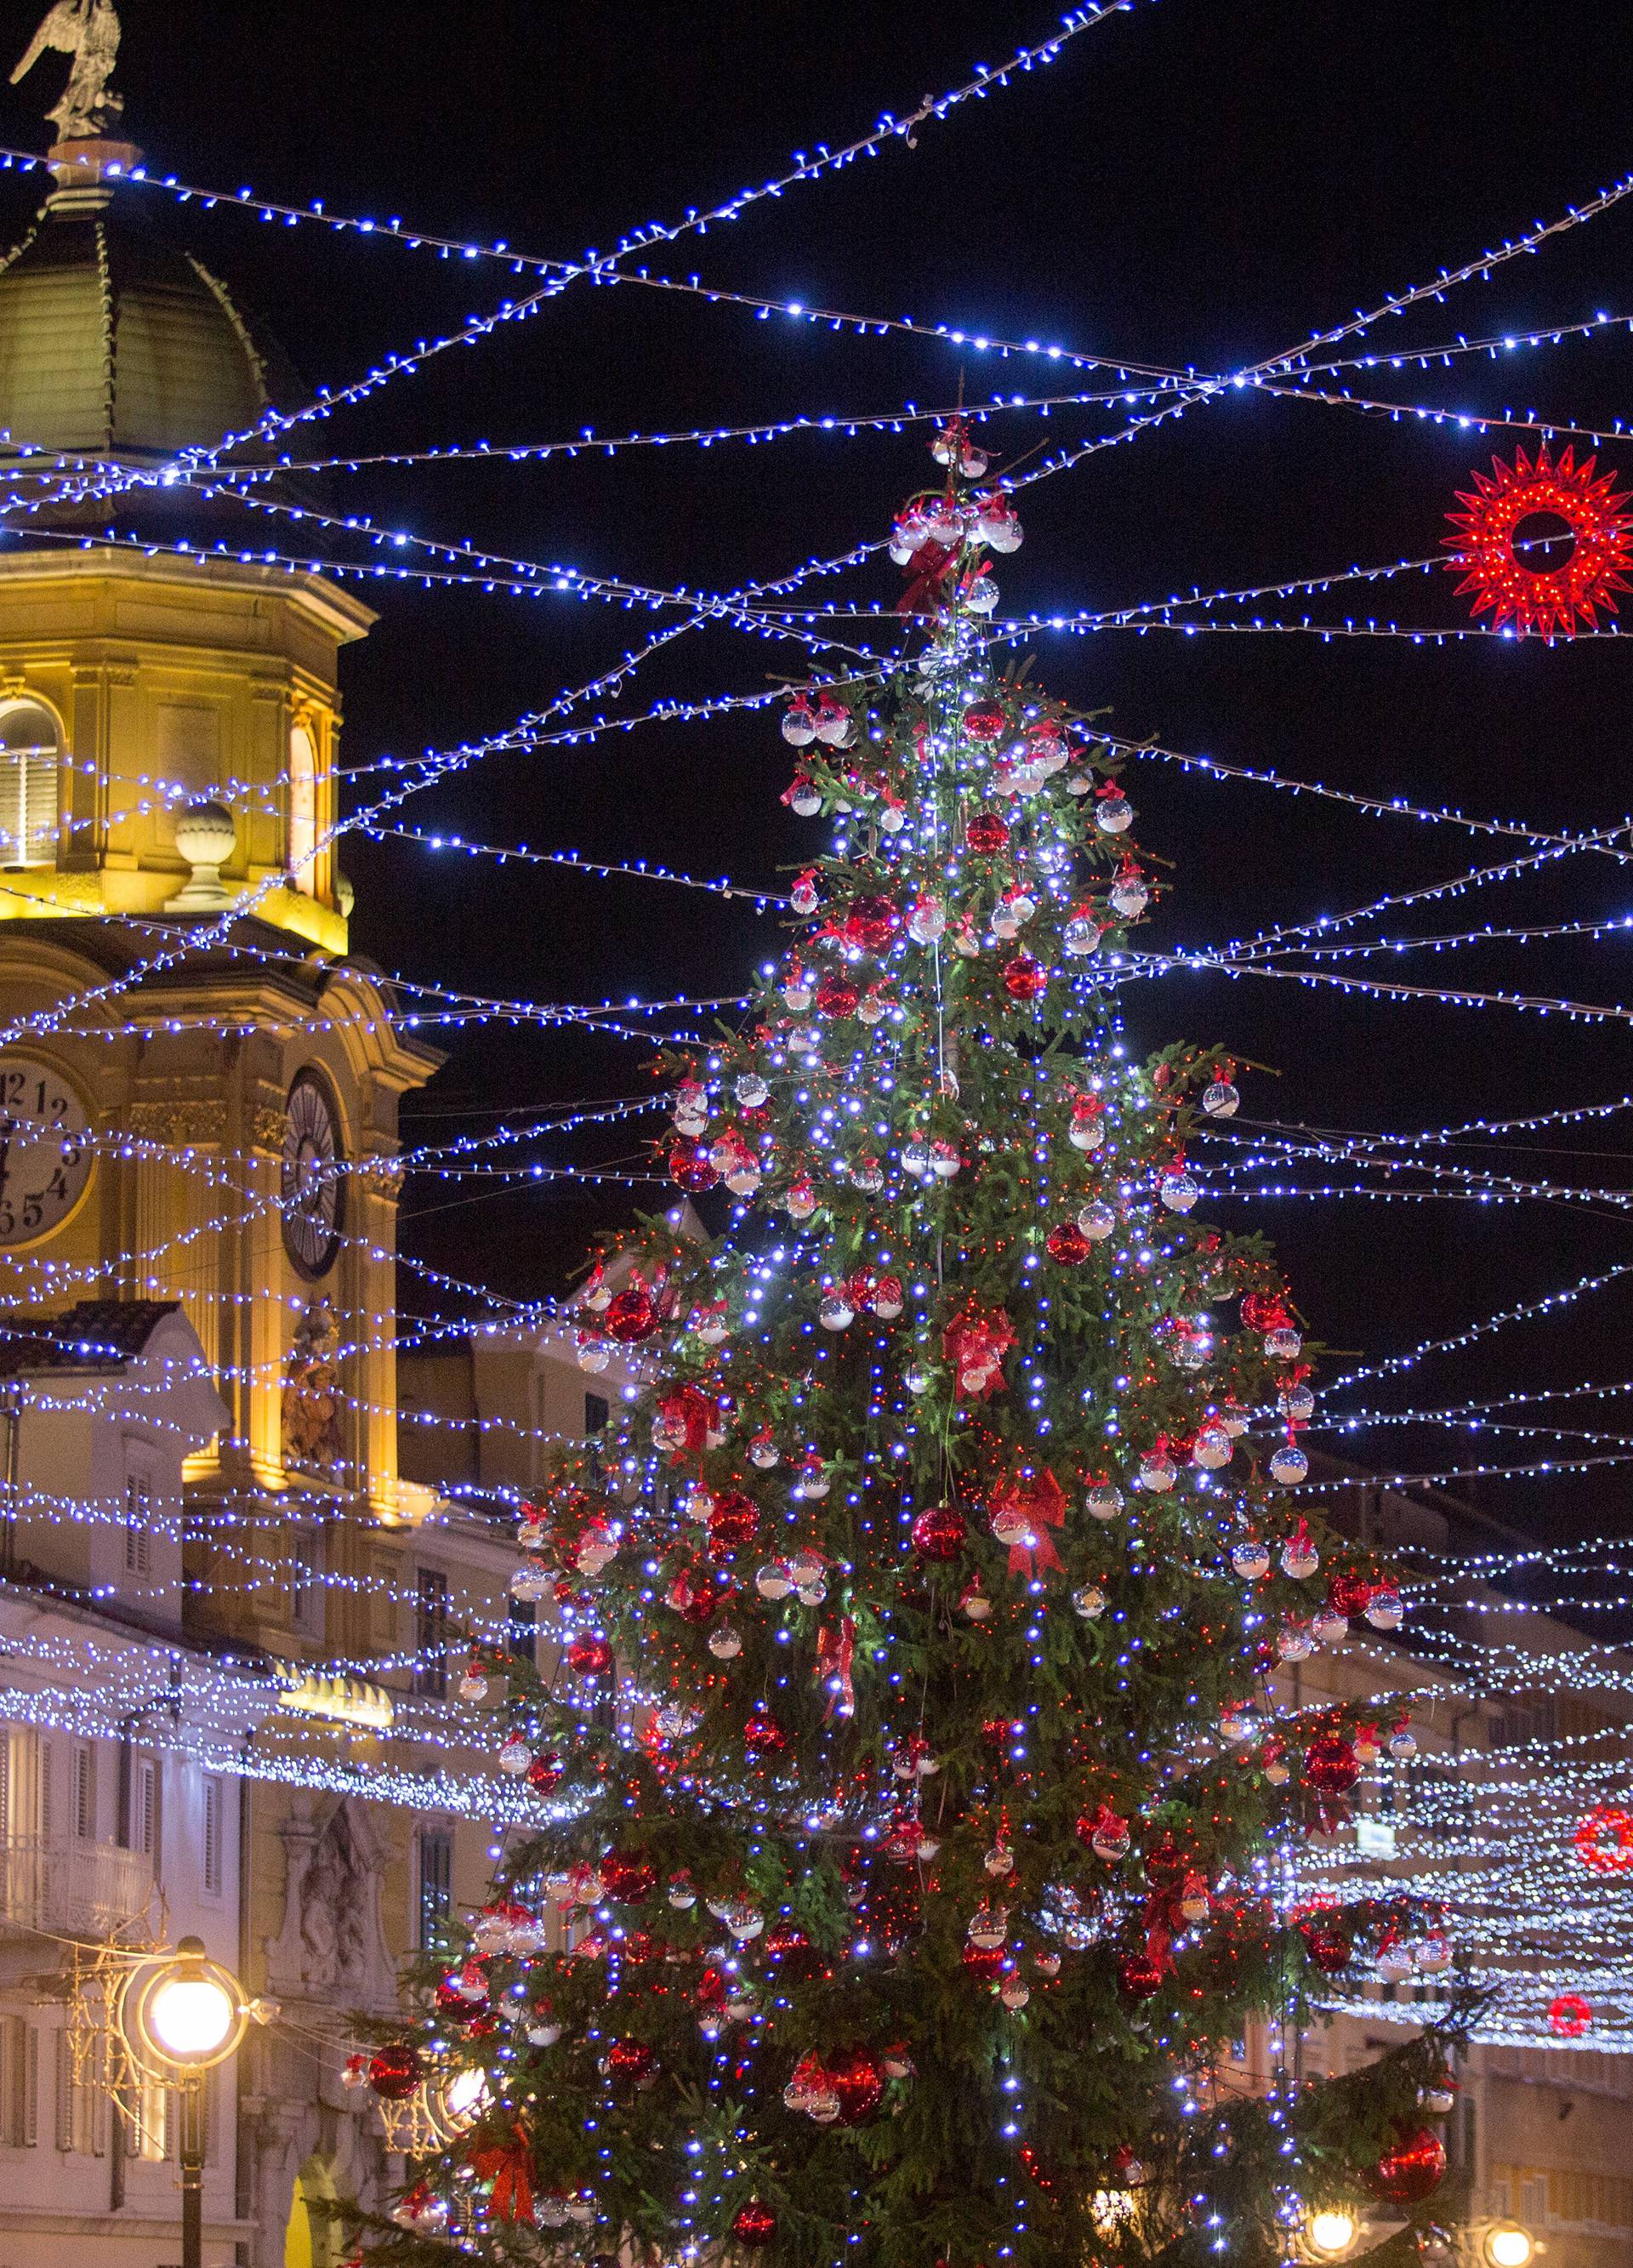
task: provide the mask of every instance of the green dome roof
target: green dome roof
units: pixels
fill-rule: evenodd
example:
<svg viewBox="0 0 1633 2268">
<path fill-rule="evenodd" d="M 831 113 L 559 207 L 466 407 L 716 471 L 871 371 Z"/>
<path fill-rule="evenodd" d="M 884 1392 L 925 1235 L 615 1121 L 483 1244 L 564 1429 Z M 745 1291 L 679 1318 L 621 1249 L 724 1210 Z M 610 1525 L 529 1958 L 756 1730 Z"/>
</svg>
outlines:
<svg viewBox="0 0 1633 2268">
<path fill-rule="evenodd" d="M 159 466 L 191 446 L 207 446 L 252 425 L 271 401 L 273 377 L 286 404 L 303 398 L 276 352 L 257 342 L 224 287 L 195 258 L 167 245 L 126 213 L 111 187 L 61 188 L 48 200 L 24 239 L 0 269 L 0 455 L 11 456 L 25 446 L 114 459 L 133 466 Z"/>
</svg>

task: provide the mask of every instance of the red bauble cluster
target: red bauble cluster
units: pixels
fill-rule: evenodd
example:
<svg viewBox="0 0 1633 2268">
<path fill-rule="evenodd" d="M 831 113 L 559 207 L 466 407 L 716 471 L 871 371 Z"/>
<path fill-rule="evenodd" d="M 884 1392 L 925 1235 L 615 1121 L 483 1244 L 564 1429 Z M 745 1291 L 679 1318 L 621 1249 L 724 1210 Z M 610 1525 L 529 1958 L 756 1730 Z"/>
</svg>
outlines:
<svg viewBox="0 0 1633 2268">
<path fill-rule="evenodd" d="M 658 1302 L 651 1291 L 637 1285 L 615 1294 L 606 1308 L 603 1326 L 607 1336 L 623 1344 L 639 1344 L 655 1335 L 661 1320 Z"/>
<path fill-rule="evenodd" d="M 404 2102 L 415 2093 L 422 2078 L 422 2062 L 418 2049 L 410 2042 L 394 2042 L 378 2050 L 368 2065 L 368 2080 L 375 2094 L 388 2102 Z"/>
<path fill-rule="evenodd" d="M 963 1548 L 967 1531 L 964 1517 L 954 1506 L 944 1503 L 930 1506 L 915 1518 L 910 1531 L 912 1545 L 918 1556 L 926 1561 L 945 1563 L 956 1558 Z"/>
<path fill-rule="evenodd" d="M 643 1854 L 621 1852 L 615 1849 L 604 1855 L 599 1869 L 607 1897 L 620 1903 L 633 1904 L 645 1900 L 657 1889 L 657 1868 Z"/>
<path fill-rule="evenodd" d="M 650 2043 L 638 2039 L 617 2039 L 611 2043 L 606 2060 L 607 2075 L 613 2080 L 638 2086 L 651 2079 L 656 2071 L 657 2058 Z"/>
<path fill-rule="evenodd" d="M 1014 956 L 1005 966 L 1003 981 L 1006 990 L 1017 1000 L 1029 1002 L 1038 999 L 1047 989 L 1048 979 L 1048 971 L 1028 954 L 1023 953 Z"/>
<path fill-rule="evenodd" d="M 772 2242 L 776 2235 L 778 2225 L 776 2213 L 759 2199 L 752 2199 L 737 2212 L 731 2224 L 731 2235 L 737 2243 L 747 2250 L 760 2250 Z"/>
<path fill-rule="evenodd" d="M 1142 1951 L 1128 1957 L 1120 1964 L 1119 1984 L 1123 1995 L 1132 2000 L 1142 2000 L 1154 1996 L 1162 1987 L 1164 1973 L 1159 1962 Z"/>
<path fill-rule="evenodd" d="M 1069 1221 L 1056 1226 L 1049 1231 L 1046 1239 L 1046 1248 L 1050 1257 L 1063 1265 L 1077 1266 L 1087 1259 L 1092 1248 L 1090 1240 L 1074 1222 Z"/>
<path fill-rule="evenodd" d="M 1521 449 L 1512 468 L 1494 458 L 1492 476 L 1474 472 L 1475 490 L 1458 494 L 1467 511 L 1446 515 L 1458 534 L 1443 540 L 1453 555 L 1447 565 L 1466 571 L 1458 593 L 1476 593 L 1475 614 L 1490 613 L 1495 629 L 1512 620 L 1518 634 L 1573 637 L 1578 621 L 1595 628 L 1598 608 L 1616 613 L 1614 593 L 1630 588 L 1622 571 L 1633 564 L 1633 519 L 1624 509 L 1630 499 L 1615 492 L 1615 475 L 1595 477 L 1595 458 L 1576 466 L 1571 446 L 1554 463 L 1544 443 L 1533 467 Z M 1551 569 L 1523 563 L 1516 548 L 1516 534 L 1524 520 L 1538 514 L 1564 520 L 1573 543 L 1569 557 Z"/>
<path fill-rule="evenodd" d="M 1304 1763 L 1306 1782 L 1323 1796 L 1340 1796 L 1347 1793 L 1357 1785 L 1361 1770 L 1352 1744 L 1339 1734 L 1319 1735 L 1306 1749 Z"/>
<path fill-rule="evenodd" d="M 824 2060 L 827 2080 L 839 2102 L 839 2113 L 842 2122 L 853 2127 L 865 2124 L 875 2116 L 882 2102 L 885 2083 L 883 2070 L 877 2058 L 865 2048 L 855 2046 L 842 2049 Z"/>
<path fill-rule="evenodd" d="M 1390 2149 L 1367 2176 L 1368 2184 L 1379 2197 L 1398 2205 L 1417 2204 L 1433 2193 L 1444 2175 L 1447 2162 L 1445 2148 L 1439 2137 L 1426 2128 L 1402 2129 L 1397 2134 Z"/>
<path fill-rule="evenodd" d="M 717 1554 L 726 1554 L 751 1542 L 758 1530 L 760 1515 L 754 1502 L 744 1492 L 728 1490 L 716 1498 L 708 1517 L 708 1534 L 710 1550 Z"/>
</svg>

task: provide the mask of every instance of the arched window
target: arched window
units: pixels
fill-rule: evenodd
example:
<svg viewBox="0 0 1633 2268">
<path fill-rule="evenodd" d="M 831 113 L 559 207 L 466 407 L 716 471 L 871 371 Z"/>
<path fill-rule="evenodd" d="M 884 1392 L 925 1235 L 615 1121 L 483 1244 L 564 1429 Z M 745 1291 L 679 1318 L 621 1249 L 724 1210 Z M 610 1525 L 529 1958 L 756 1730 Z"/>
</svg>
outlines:
<svg viewBox="0 0 1633 2268">
<path fill-rule="evenodd" d="M 314 887 L 313 866 L 317 847 L 317 751 L 312 733 L 305 725 L 294 725 L 290 735 L 288 865 L 295 888 L 311 895 Z"/>
<path fill-rule="evenodd" d="M 10 868 L 50 865 L 55 862 L 58 816 L 58 767 L 62 745 L 55 718 L 41 703 L 23 697 L 0 705 L 0 866 Z"/>
</svg>

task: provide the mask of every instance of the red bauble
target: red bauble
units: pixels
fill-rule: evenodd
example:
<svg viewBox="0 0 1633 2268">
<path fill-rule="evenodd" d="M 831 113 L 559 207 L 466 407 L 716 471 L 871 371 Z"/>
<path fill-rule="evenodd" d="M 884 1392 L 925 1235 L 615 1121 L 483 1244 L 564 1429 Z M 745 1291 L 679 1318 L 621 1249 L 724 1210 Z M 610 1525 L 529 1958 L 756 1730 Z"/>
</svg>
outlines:
<svg viewBox="0 0 1633 2268">
<path fill-rule="evenodd" d="M 747 2250 L 760 2250 L 772 2242 L 777 2233 L 778 2223 L 775 2213 L 759 2199 L 754 2199 L 741 2207 L 734 2216 L 731 2224 L 731 2235 L 737 2243 Z"/>
<path fill-rule="evenodd" d="M 1334 1612 L 1355 1619 L 1364 1616 L 1378 1587 L 1364 1577 L 1346 1574 L 1335 1574 L 1331 1579 L 1328 1588 L 1328 1602 Z"/>
<path fill-rule="evenodd" d="M 621 1852 L 615 1849 L 607 1853 L 600 1862 L 600 1873 L 607 1896 L 621 1903 L 639 1903 L 651 1896 L 657 1885 L 658 1877 L 655 1867 L 644 1854 Z"/>
<path fill-rule="evenodd" d="M 418 2049 L 410 2042 L 394 2042 L 381 2048 L 372 2056 L 368 2067 L 368 2081 L 376 2094 L 387 2102 L 403 2102 L 412 2095 L 419 2086 L 422 2074 L 422 2061 Z"/>
<path fill-rule="evenodd" d="M 620 2039 L 613 2042 L 607 2055 L 607 2074 L 614 2080 L 637 2084 L 650 2077 L 656 2068 L 656 2056 L 651 2043 L 640 2039 Z"/>
<path fill-rule="evenodd" d="M 933 1562 L 950 1562 L 957 1557 L 962 1549 L 967 1533 L 965 1519 L 953 1506 L 939 1503 L 921 1512 L 913 1521 L 910 1533 L 913 1548 L 921 1558 Z"/>
<path fill-rule="evenodd" d="M 1623 1874 L 1633 1871 L 1633 1814 L 1616 1805 L 1602 1803 L 1594 1806 L 1581 1820 L 1573 1833 L 1572 1843 L 1578 1857 L 1590 1871 L 1603 1874 Z"/>
<path fill-rule="evenodd" d="M 1279 1296 L 1258 1292 L 1251 1292 L 1244 1296 L 1239 1307 L 1244 1328 L 1262 1332 L 1279 1327 L 1286 1319 L 1283 1302 Z"/>
<path fill-rule="evenodd" d="M 689 1194 L 701 1193 L 715 1186 L 721 1177 L 710 1161 L 707 1145 L 701 1142 L 679 1142 L 672 1147 L 669 1159 L 669 1176 L 682 1190 Z"/>
<path fill-rule="evenodd" d="M 1330 1977 L 1343 1973 L 1353 1959 L 1353 1948 L 1348 1933 L 1335 1923 L 1306 1925 L 1302 1933 L 1308 1958 L 1320 1974 Z"/>
<path fill-rule="evenodd" d="M 752 1750 L 764 1754 L 776 1753 L 786 1746 L 788 1737 L 772 1718 L 761 1710 L 756 1710 L 746 1722 L 743 1736 L 746 1747 Z"/>
<path fill-rule="evenodd" d="M 573 1639 L 566 1650 L 566 1661 L 576 1675 L 588 1678 L 604 1675 L 612 1668 L 613 1653 L 611 1646 L 605 1639 L 587 1635 L 580 1635 Z"/>
<path fill-rule="evenodd" d="M 1397 2205 L 1410 2205 L 1425 2199 L 1437 2189 L 1446 2168 L 1446 2152 L 1440 2138 L 1426 2128 L 1401 2128 L 1389 2151 L 1366 2176 L 1368 2185 L 1380 2197 Z"/>
<path fill-rule="evenodd" d="M 987 743 L 999 739 L 1004 732 L 1006 720 L 1002 708 L 977 703 L 966 709 L 963 718 L 965 729 L 973 739 Z"/>
<path fill-rule="evenodd" d="M 708 1533 L 710 1550 L 717 1553 L 729 1552 L 752 1541 L 759 1527 L 759 1511 L 753 1499 L 740 1491 L 727 1491 L 717 1498 L 708 1518 Z"/>
<path fill-rule="evenodd" d="M 555 1752 L 550 1751 L 534 1756 L 528 1766 L 526 1776 L 528 1785 L 538 1793 L 548 1793 L 553 1791 L 563 1777 L 564 1768 L 562 1759 Z"/>
<path fill-rule="evenodd" d="M 982 1946 L 967 1941 L 962 1950 L 961 1958 L 964 1967 L 981 1982 L 995 1982 L 1004 1970 L 1006 1955 L 1004 1946 Z"/>
<path fill-rule="evenodd" d="M 806 1978 L 820 1972 L 823 1965 L 822 1957 L 803 1930 L 792 1923 L 783 1922 L 766 1931 L 762 1942 L 764 1958 L 777 1964 L 781 1974 L 793 1978 Z"/>
<path fill-rule="evenodd" d="M 900 914 L 894 903 L 887 897 L 871 895 L 855 899 L 844 917 L 843 931 L 847 943 L 874 954 L 886 948 L 900 925 Z"/>
<path fill-rule="evenodd" d="M 1123 1960 L 1119 1970 L 1119 1985 L 1125 1997 L 1136 2000 L 1149 1999 L 1160 1991 L 1163 1982 L 1163 1970 L 1159 1964 L 1144 1953 L 1137 1953 Z"/>
<path fill-rule="evenodd" d="M 1549 2025 L 1556 2036 L 1566 2038 L 1579 2038 L 1589 2028 L 1593 2020 L 1593 2010 L 1590 2003 L 1579 1994 L 1559 1995 L 1550 2002 L 1548 2011 Z"/>
<path fill-rule="evenodd" d="M 434 1995 L 434 2006 L 437 2015 L 445 2023 L 463 2027 L 470 2026 L 487 2006 L 485 2000 L 470 2000 L 449 1980 L 437 1985 Z"/>
<path fill-rule="evenodd" d="M 815 1005 L 820 1015 L 830 1020 L 839 1020 L 853 1015 L 860 1000 L 857 987 L 845 976 L 835 974 L 823 978 L 815 993 Z"/>
<path fill-rule="evenodd" d="M 975 814 L 968 820 L 966 828 L 966 841 L 970 850 L 984 854 L 996 854 L 1006 847 L 1010 838 L 1004 820 L 994 814 Z"/>
<path fill-rule="evenodd" d="M 1046 1248 L 1051 1258 L 1064 1265 L 1076 1266 L 1087 1258 L 1092 1248 L 1090 1241 L 1074 1222 L 1069 1221 L 1058 1225 L 1050 1230 L 1046 1240 Z"/>
<path fill-rule="evenodd" d="M 1321 1734 L 1311 1742 L 1305 1752 L 1304 1771 L 1306 1783 L 1323 1795 L 1343 1796 L 1354 1787 L 1360 1776 L 1360 1767 L 1351 1743 L 1341 1734 Z"/>
<path fill-rule="evenodd" d="M 607 1336 L 622 1344 L 638 1344 L 656 1333 L 660 1321 L 657 1300 L 646 1288 L 633 1285 L 613 1297 L 605 1313 L 604 1328 Z"/>
<path fill-rule="evenodd" d="M 1512 619 L 1519 634 L 1573 637 L 1578 618 L 1589 628 L 1596 626 L 1598 608 L 1615 614 L 1615 593 L 1630 588 L 1622 571 L 1633 564 L 1633 519 L 1623 508 L 1630 499 L 1615 491 L 1615 475 L 1596 477 L 1593 456 L 1576 466 L 1571 446 L 1554 462 L 1544 443 L 1533 467 L 1521 449 L 1512 468 L 1493 458 L 1493 477 L 1474 471 L 1475 490 L 1457 493 L 1467 511 L 1446 514 L 1456 533 L 1442 541 L 1453 555 L 1447 567 L 1465 572 L 1457 593 L 1477 593 L 1474 613 L 1491 613 L 1493 629 Z M 1573 541 L 1570 556 L 1556 565 L 1523 562 L 1514 541 L 1521 523 L 1535 514 L 1563 519 Z"/>
<path fill-rule="evenodd" d="M 842 2049 L 825 2061 L 827 2080 L 839 2102 L 841 2121 L 854 2127 L 866 2123 L 875 2116 L 882 2101 L 885 2083 L 882 2069 L 876 2057 L 864 2047 Z"/>
<path fill-rule="evenodd" d="M 1048 980 L 1048 971 L 1028 954 L 1021 954 L 1013 957 L 1004 968 L 1003 979 L 1005 989 L 1014 999 L 1025 1002 L 1035 1001 L 1046 990 Z"/>
<path fill-rule="evenodd" d="M 1146 1877 L 1155 1889 L 1165 1892 L 1178 1889 L 1193 1863 L 1177 1847 L 1170 1836 L 1166 1836 L 1144 1855 L 1142 1862 Z"/>
</svg>

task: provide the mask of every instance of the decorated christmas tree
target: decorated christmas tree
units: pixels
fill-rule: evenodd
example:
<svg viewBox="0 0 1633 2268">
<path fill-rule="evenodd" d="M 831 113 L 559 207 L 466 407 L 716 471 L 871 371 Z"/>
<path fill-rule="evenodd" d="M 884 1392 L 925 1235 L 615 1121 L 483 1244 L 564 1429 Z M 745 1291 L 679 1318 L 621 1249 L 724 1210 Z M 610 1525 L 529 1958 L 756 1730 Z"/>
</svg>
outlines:
<svg viewBox="0 0 1633 2268">
<path fill-rule="evenodd" d="M 1299 1712 L 1273 1689 L 1279 1665 L 1401 1613 L 1384 1573 L 1299 1516 L 1298 1425 L 1312 1406 L 1298 1313 L 1265 1244 L 1202 1225 L 1186 1142 L 1198 1115 L 1235 1111 L 1231 1065 L 1186 1045 L 1134 1060 L 1107 979 L 1151 897 L 1115 755 L 1085 721 L 1000 666 L 989 559 L 1021 540 L 1013 505 L 960 423 L 937 437 L 938 483 L 897 516 L 891 550 L 907 571 L 904 655 L 886 672 L 797 694 L 782 721 L 798 767 L 786 799 L 828 843 L 793 885 L 794 939 L 741 1031 L 664 1072 L 673 1093 L 667 1165 L 680 1189 L 736 1198 L 727 1233 L 702 1246 L 658 1218 L 603 1250 L 577 1304 L 585 1370 L 636 1350 L 651 1383 L 593 1443 L 557 1444 L 540 1500 L 523 1513 L 523 1594 L 552 1602 L 558 1649 L 541 1668 L 511 1660 L 499 1758 L 535 1822 L 510 1833 L 490 1904 L 423 1975 L 417 2021 L 375 2060 L 381 2092 L 432 2091 L 445 2144 L 417 2161 L 380 2258 L 769 2263 L 802 2268 L 1286 2260 L 1314 2210 L 1351 2205 L 1409 2223 L 1445 2162 L 1420 2102 L 1447 2108 L 1445 2028 L 1335 2080 L 1296 2080 L 1291 2047 L 1331 1979 L 1444 1968 L 1445 1940 L 1412 1904 L 1305 1904 L 1297 1880 L 1306 1837 L 1333 1831 L 1379 1737 L 1365 1708 Z M 1232 2042 L 1267 2022 L 1275 2076 L 1256 2094 L 1232 2066 Z"/>
</svg>

